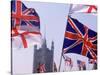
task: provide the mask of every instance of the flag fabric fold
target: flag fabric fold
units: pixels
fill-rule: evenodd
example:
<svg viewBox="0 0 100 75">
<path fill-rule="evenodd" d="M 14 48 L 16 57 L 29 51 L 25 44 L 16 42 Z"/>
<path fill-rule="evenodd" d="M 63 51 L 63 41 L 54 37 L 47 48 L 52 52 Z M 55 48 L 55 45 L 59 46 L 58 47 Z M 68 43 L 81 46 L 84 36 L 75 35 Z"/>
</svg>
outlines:
<svg viewBox="0 0 100 75">
<path fill-rule="evenodd" d="M 21 26 L 31 26 L 29 27 L 35 26 L 39 28 L 40 26 L 40 24 L 39 17 L 34 8 L 28 8 L 20 1 L 11 1 L 11 16 L 12 20 L 11 18 L 12 27 Z"/>
<path fill-rule="evenodd" d="M 86 57 L 93 59 L 97 59 L 97 33 L 94 31 L 90 29 L 86 26 L 80 22 L 76 19 L 75 19 L 70 16 L 69 15 L 67 25 L 65 33 L 64 41 L 63 46 L 63 52 L 64 54 L 69 53 L 73 53 L 80 54 L 84 56 L 88 56 Z"/>
<path fill-rule="evenodd" d="M 97 6 L 95 5 L 85 5 L 79 4 L 75 4 L 73 5 L 72 6 L 70 12 L 71 13 L 92 13 L 96 14 L 97 12 Z"/>
<path fill-rule="evenodd" d="M 11 1 L 11 35 L 12 43 L 12 47 L 17 48 L 27 48 L 35 44 L 37 44 L 41 43 L 41 39 L 40 26 L 40 22 L 39 17 L 37 13 L 34 8 L 28 8 L 20 1 Z"/>
</svg>

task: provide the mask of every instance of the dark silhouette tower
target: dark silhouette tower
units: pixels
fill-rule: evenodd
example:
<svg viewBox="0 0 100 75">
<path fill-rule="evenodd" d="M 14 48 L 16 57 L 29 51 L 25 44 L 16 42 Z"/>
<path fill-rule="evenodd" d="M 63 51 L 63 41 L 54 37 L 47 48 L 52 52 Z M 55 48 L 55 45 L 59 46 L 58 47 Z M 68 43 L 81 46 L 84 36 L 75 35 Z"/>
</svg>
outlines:
<svg viewBox="0 0 100 75">
<path fill-rule="evenodd" d="M 51 49 L 51 50 L 48 48 L 47 47 L 46 39 L 44 39 L 42 44 L 41 48 L 37 49 L 37 45 L 34 46 L 34 56 L 33 69 L 33 73 L 39 73 L 39 68 L 38 68 L 40 64 L 44 64 L 45 66 L 45 72 L 53 72 L 53 65 L 54 51 L 54 42 L 52 42 Z"/>
</svg>

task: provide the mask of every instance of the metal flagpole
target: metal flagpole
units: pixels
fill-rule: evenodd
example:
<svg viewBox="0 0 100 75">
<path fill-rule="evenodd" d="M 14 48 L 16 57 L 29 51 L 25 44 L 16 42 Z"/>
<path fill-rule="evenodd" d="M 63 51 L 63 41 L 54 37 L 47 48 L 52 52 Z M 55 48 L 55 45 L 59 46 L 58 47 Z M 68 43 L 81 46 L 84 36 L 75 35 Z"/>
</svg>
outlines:
<svg viewBox="0 0 100 75">
<path fill-rule="evenodd" d="M 63 52 L 63 48 L 62 50 L 60 60 L 59 68 L 58 71 L 60 72 L 62 60 L 63 57 L 64 59 Z M 69 17 L 72 12 L 71 10 L 73 5 L 74 4 L 70 4 L 70 6 L 68 16 Z"/>
<path fill-rule="evenodd" d="M 61 55 L 60 61 L 59 70 L 57 71 L 61 72 L 60 71 L 62 60 L 63 52 L 62 50 Z"/>
</svg>

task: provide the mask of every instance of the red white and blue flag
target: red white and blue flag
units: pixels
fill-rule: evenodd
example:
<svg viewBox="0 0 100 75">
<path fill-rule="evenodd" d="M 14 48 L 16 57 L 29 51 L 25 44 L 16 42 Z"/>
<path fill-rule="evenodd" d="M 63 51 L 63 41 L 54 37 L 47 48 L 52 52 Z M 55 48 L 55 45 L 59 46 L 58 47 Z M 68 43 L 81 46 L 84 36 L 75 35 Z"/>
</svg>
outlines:
<svg viewBox="0 0 100 75">
<path fill-rule="evenodd" d="M 12 46 L 15 47 L 20 48 L 19 46 L 23 47 L 22 46 L 22 44 L 24 48 L 26 48 L 30 46 L 30 44 L 33 45 L 39 43 L 41 40 L 40 26 L 40 22 L 39 17 L 37 13 L 34 8 L 28 8 L 20 1 L 11 1 L 11 28 L 12 42 Z"/>
<path fill-rule="evenodd" d="M 39 73 L 43 73 L 46 72 L 45 64 L 40 64 L 39 67 Z"/>
<path fill-rule="evenodd" d="M 93 59 L 97 59 L 97 33 L 94 31 L 90 29 L 86 26 L 80 22 L 76 19 L 75 19 L 70 16 L 68 18 L 67 27 L 66 28 L 64 41 L 63 46 L 63 52 L 64 54 L 69 53 L 73 53 L 80 54 L 89 58 Z"/>
<path fill-rule="evenodd" d="M 70 58 L 67 56 L 66 55 L 64 61 L 65 59 L 65 65 L 73 67 L 71 66 L 73 66 L 73 62 L 72 62 L 71 58 Z"/>
<path fill-rule="evenodd" d="M 11 19 L 12 17 L 11 21 L 12 20 L 11 24 L 12 22 L 12 27 L 21 26 L 33 26 L 34 27 L 35 26 L 39 28 L 40 28 L 40 24 L 39 17 L 34 8 L 28 8 L 20 1 L 11 1 Z"/>
<path fill-rule="evenodd" d="M 89 59 L 89 64 L 93 64 L 97 63 L 97 60 L 91 59 Z"/>
<path fill-rule="evenodd" d="M 78 60 L 77 59 L 77 64 L 80 70 L 86 70 L 86 63 L 84 61 Z"/>
<path fill-rule="evenodd" d="M 97 6 L 95 5 L 85 5 L 79 4 L 76 4 L 72 5 L 70 12 L 71 13 L 75 13 L 79 12 L 84 13 L 95 13 L 96 15 L 97 11 Z"/>
</svg>

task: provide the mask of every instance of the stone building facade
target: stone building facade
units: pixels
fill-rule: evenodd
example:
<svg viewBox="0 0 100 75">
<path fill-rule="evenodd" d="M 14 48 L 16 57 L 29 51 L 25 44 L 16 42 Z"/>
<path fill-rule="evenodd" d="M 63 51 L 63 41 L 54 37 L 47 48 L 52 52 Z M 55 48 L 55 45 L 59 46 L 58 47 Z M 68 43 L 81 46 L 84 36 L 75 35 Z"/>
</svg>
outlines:
<svg viewBox="0 0 100 75">
<path fill-rule="evenodd" d="M 46 39 L 44 39 L 42 44 L 41 48 L 37 49 L 37 45 L 34 46 L 34 56 L 33 69 L 33 73 L 39 73 L 38 68 L 40 64 L 45 64 L 45 72 L 53 72 L 53 65 L 54 59 L 53 61 L 54 57 L 54 43 L 52 40 L 51 47 L 51 51 L 48 47 L 47 49 Z"/>
</svg>

